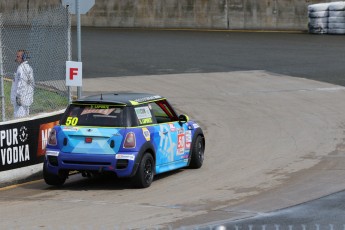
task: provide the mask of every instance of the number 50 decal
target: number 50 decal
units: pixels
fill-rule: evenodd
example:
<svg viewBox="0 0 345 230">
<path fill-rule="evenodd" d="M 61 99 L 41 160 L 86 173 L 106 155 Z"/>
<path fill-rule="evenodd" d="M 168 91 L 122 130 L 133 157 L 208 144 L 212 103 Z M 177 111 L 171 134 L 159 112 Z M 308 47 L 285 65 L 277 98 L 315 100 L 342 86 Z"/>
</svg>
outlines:
<svg viewBox="0 0 345 230">
<path fill-rule="evenodd" d="M 65 124 L 68 126 L 73 125 L 71 126 L 75 126 L 78 122 L 78 117 L 68 117 Z"/>
</svg>

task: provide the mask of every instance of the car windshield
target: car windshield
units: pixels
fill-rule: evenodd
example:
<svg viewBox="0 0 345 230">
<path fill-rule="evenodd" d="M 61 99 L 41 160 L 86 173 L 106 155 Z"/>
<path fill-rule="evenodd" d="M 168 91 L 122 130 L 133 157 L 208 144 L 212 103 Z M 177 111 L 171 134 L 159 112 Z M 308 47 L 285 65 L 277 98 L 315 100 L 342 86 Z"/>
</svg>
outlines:
<svg viewBox="0 0 345 230">
<path fill-rule="evenodd" d="M 121 107 L 114 105 L 86 104 L 71 104 L 66 111 L 60 123 L 60 124 L 64 125 L 73 126 L 88 126 L 119 127 L 126 127 L 124 116 L 124 107 Z"/>
</svg>

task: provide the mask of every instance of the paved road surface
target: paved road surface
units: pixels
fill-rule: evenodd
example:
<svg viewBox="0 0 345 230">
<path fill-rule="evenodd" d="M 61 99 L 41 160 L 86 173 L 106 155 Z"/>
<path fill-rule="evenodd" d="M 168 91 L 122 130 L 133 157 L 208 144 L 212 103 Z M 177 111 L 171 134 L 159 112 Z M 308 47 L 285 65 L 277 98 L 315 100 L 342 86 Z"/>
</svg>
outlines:
<svg viewBox="0 0 345 230">
<path fill-rule="evenodd" d="M 282 229 L 297 230 L 318 230 L 322 229 L 327 230 L 340 230 L 344 229 L 345 217 L 344 209 L 345 209 L 345 191 L 323 197 L 319 199 L 298 205 L 289 208 L 268 213 L 261 213 L 254 217 L 240 220 L 220 223 L 208 223 L 205 227 L 198 226 L 199 229 L 225 229 L 223 228 L 234 230 L 278 230 Z"/>
<path fill-rule="evenodd" d="M 248 33 L 180 31 L 153 31 L 120 29 L 120 30 L 82 28 L 82 60 L 84 64 L 84 76 L 88 78 L 103 77 L 125 76 L 188 73 L 227 72 L 231 71 L 264 70 L 275 73 L 324 81 L 340 85 L 345 85 L 344 67 L 345 53 L 345 37 L 341 36 L 281 33 Z M 76 39 L 74 38 L 74 47 L 76 47 Z"/>
<path fill-rule="evenodd" d="M 185 32 L 152 32 L 137 33 L 144 43 L 135 45 L 134 39 L 125 32 L 123 36 L 124 43 L 114 53 L 113 46 L 117 39 L 97 36 L 98 51 L 92 49 L 96 46 L 96 40 L 83 55 L 93 54 L 95 61 L 85 58 L 85 62 L 94 63 L 85 65 L 88 78 L 84 82 L 84 93 L 104 91 L 140 91 L 163 94 L 182 112 L 199 121 L 205 131 L 207 143 L 205 165 L 199 170 L 180 170 L 157 177 L 150 188 L 142 190 L 132 189 L 128 180 L 92 179 L 83 179 L 78 175 L 72 176 L 63 188 L 56 189 L 46 185 L 42 180 L 12 188 L 0 189 L 0 228 L 49 229 L 58 226 L 76 229 L 108 229 L 118 227 L 122 229 L 152 227 L 176 228 L 256 216 L 260 214 L 306 202 L 344 189 L 345 164 L 345 88 L 341 86 L 288 76 L 305 72 L 312 76 L 313 68 L 310 62 L 303 71 L 292 64 L 281 63 L 285 56 L 281 49 L 295 53 L 291 62 L 297 62 L 305 46 L 317 54 L 321 52 L 316 46 L 326 52 L 325 45 L 329 44 L 330 50 L 336 51 L 335 46 L 340 44 L 342 37 L 301 35 L 312 40 L 315 45 L 306 45 L 297 34 L 287 35 L 286 42 L 271 47 L 265 35 L 274 39 L 274 34 L 256 34 L 209 33 L 192 32 L 182 36 Z M 198 35 L 205 34 L 206 40 L 200 38 L 207 47 L 201 51 L 185 52 L 186 56 L 201 57 L 196 63 L 186 61 L 183 55 L 173 58 L 169 52 L 161 52 L 162 44 L 171 45 L 171 52 L 178 50 L 182 51 L 201 46 Z M 343 51 L 330 65 L 335 65 L 327 71 L 336 79 L 341 77 L 339 66 Z M 245 58 L 235 64 L 228 57 L 245 56 L 242 47 L 252 47 L 251 53 L 259 55 Z M 127 45 L 137 48 L 149 46 L 138 52 L 128 53 L 119 51 L 131 50 Z M 274 48 L 278 50 L 275 55 L 280 58 L 262 60 L 265 55 L 273 55 Z M 237 44 L 245 44 L 240 47 L 234 46 L 232 38 L 240 35 Z M 237 67 L 242 63 L 244 67 L 230 70 L 228 66 Z M 318 75 L 324 69 L 315 65 Z M 170 41 L 170 33 L 179 35 Z M 162 68 L 164 73 L 176 73 L 167 75 L 159 75 Z M 138 76 L 119 77 L 121 74 Z M 292 44 L 296 44 L 294 51 L 290 50 Z M 124 61 L 121 65 L 113 60 Z M 217 48 L 218 52 L 207 54 Z M 281 45 L 290 44 L 289 49 Z M 224 46 L 223 41 L 228 39 L 228 43 Z M 282 74 L 285 69 L 289 75 Z M 279 38 L 285 35 L 275 34 Z M 155 35 L 161 38 L 155 41 Z"/>
</svg>

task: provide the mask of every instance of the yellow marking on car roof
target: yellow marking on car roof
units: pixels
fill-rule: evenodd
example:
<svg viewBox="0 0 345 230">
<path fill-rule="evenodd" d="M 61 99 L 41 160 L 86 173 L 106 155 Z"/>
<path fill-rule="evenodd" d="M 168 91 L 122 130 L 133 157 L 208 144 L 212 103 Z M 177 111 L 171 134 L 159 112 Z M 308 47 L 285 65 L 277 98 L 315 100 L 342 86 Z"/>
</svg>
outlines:
<svg viewBox="0 0 345 230">
<path fill-rule="evenodd" d="M 88 106 L 93 105 L 91 106 L 97 105 L 101 105 L 99 104 L 106 106 L 118 106 L 125 107 L 126 105 L 125 103 L 119 102 L 114 102 L 118 104 L 105 104 L 99 103 L 101 104 L 97 103 L 86 103 L 74 102 L 71 104 L 76 105 L 90 105 Z"/>
<path fill-rule="evenodd" d="M 129 100 L 129 102 L 133 105 L 139 105 L 139 103 L 135 101 Z"/>
<path fill-rule="evenodd" d="M 166 100 L 166 98 L 158 98 L 160 99 L 151 100 L 140 102 L 138 102 L 130 100 L 129 102 L 133 105 L 138 105 L 150 103 L 163 100 Z"/>
<path fill-rule="evenodd" d="M 147 125 L 142 125 L 138 126 L 128 127 L 129 128 L 140 128 L 144 127 L 155 126 L 163 124 L 168 124 L 172 123 L 170 124 L 174 123 L 179 122 L 178 120 L 176 121 L 172 121 L 160 123 L 156 123 Z"/>
</svg>

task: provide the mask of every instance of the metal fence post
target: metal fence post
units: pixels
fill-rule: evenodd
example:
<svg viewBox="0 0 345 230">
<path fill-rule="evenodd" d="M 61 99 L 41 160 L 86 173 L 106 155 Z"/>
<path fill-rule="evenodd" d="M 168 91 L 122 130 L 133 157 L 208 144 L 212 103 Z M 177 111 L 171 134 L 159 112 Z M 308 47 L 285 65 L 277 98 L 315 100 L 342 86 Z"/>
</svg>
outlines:
<svg viewBox="0 0 345 230">
<path fill-rule="evenodd" d="M 78 0 L 76 0 L 76 4 L 77 28 L 77 37 L 78 55 L 78 62 L 81 62 L 81 27 L 80 10 L 80 1 Z M 78 99 L 81 98 L 82 94 L 82 87 L 78 86 L 77 89 L 77 95 Z"/>
<path fill-rule="evenodd" d="M 4 121 L 6 120 L 5 109 L 5 103 L 4 86 L 4 72 L 3 67 L 4 69 L 3 62 L 3 54 L 2 50 L 3 46 L 2 37 L 3 23 L 2 18 L 2 14 L 0 14 L 0 67 L 1 85 L 1 93 L 2 115 L 2 121 Z"/>
<path fill-rule="evenodd" d="M 71 15 L 69 14 L 69 10 L 68 8 L 69 6 L 66 7 L 67 16 L 67 20 L 68 26 L 67 31 L 67 42 L 68 56 L 67 60 L 70 61 L 72 60 L 72 51 L 71 46 L 72 48 L 71 35 Z M 70 86 L 67 87 L 68 95 L 68 103 L 70 104 L 72 101 L 71 94 L 71 90 Z"/>
</svg>

